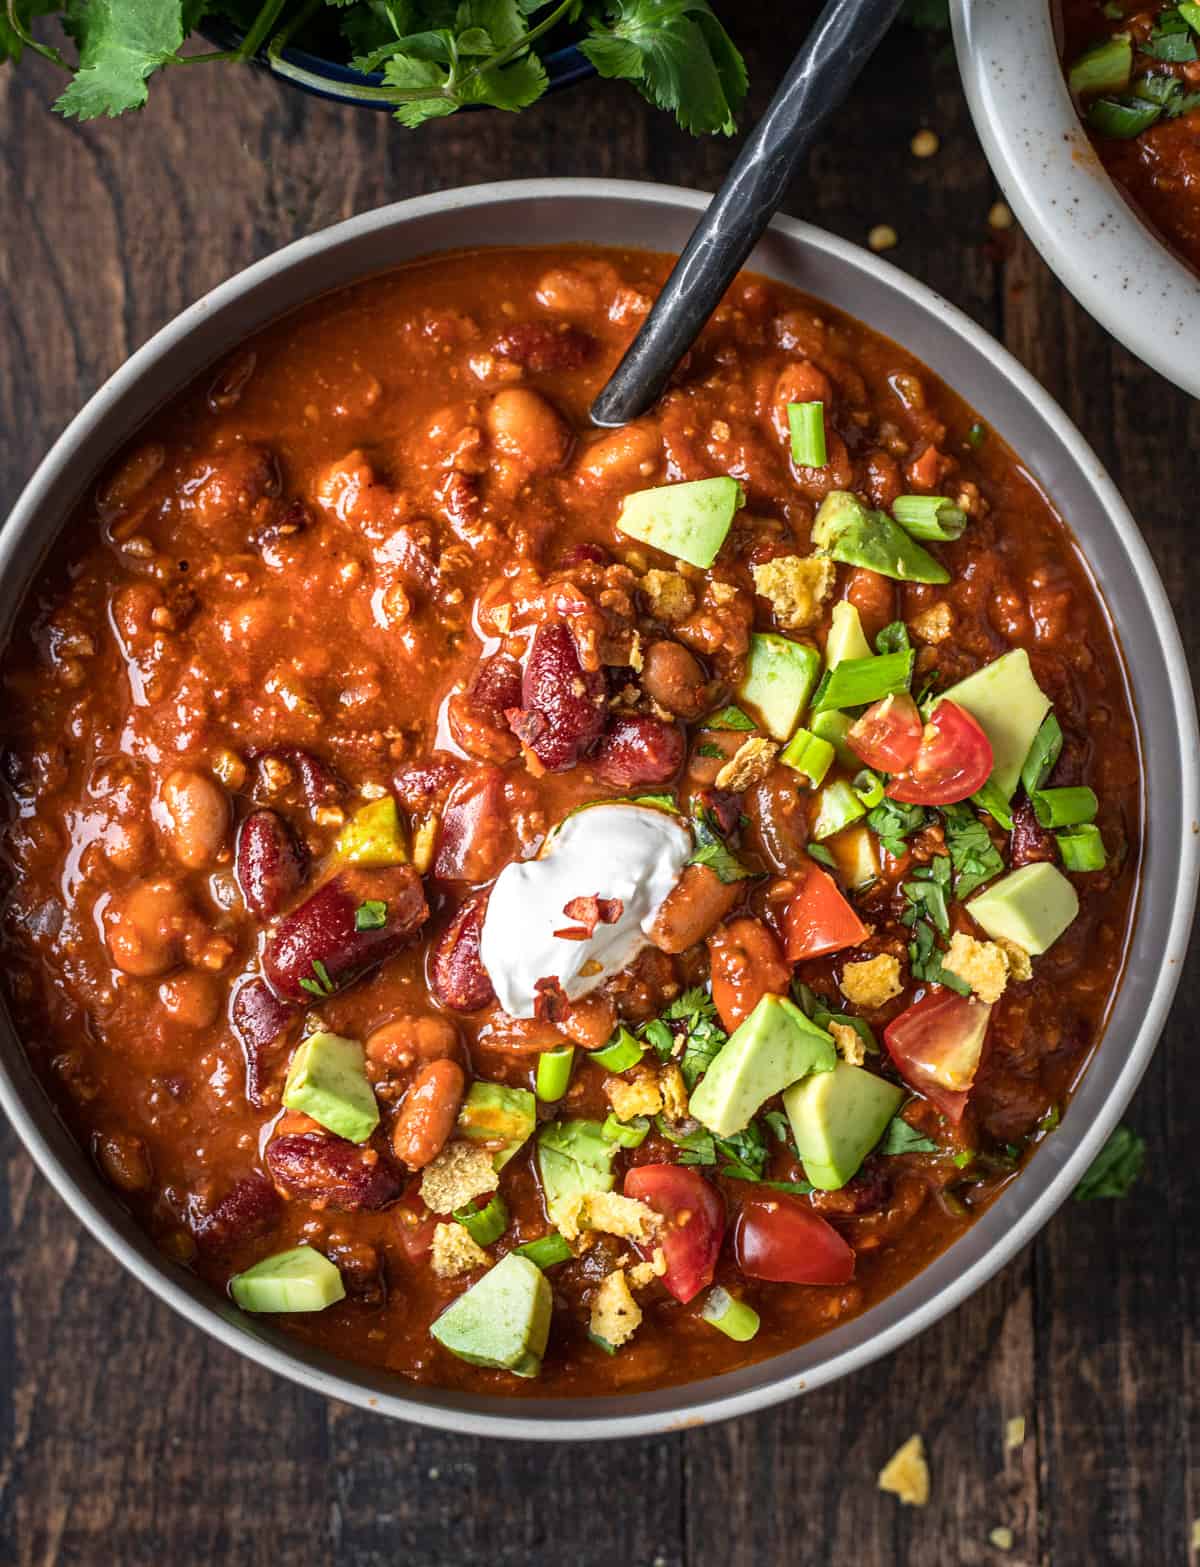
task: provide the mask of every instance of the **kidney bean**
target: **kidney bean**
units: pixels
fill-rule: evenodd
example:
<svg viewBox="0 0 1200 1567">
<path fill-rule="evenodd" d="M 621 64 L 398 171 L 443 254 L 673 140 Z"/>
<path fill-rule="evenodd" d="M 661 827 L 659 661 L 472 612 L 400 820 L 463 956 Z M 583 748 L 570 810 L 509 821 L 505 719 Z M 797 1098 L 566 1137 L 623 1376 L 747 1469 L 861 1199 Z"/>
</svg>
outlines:
<svg viewBox="0 0 1200 1567">
<path fill-rule="evenodd" d="M 663 952 L 677 954 L 704 940 L 707 935 L 739 902 L 746 890 L 744 881 L 725 883 L 707 866 L 693 864 L 686 867 L 679 881 L 660 907 L 648 933 L 651 941 Z"/>
<path fill-rule="evenodd" d="M 308 854 L 282 817 L 269 808 L 253 811 L 243 822 L 237 834 L 235 857 L 235 876 L 247 909 L 258 918 L 265 920 L 274 917 L 295 894 L 304 882 L 308 866 Z"/>
<path fill-rule="evenodd" d="M 593 564 L 603 567 L 611 564 L 611 556 L 602 546 L 588 541 L 583 541 L 569 547 L 563 554 L 558 563 L 558 569 L 566 571 L 587 564 Z"/>
<path fill-rule="evenodd" d="M 891 1180 L 878 1160 L 859 1171 L 844 1187 L 834 1191 L 814 1191 L 811 1195 L 812 1206 L 822 1213 L 838 1216 L 860 1216 L 881 1208 L 890 1196 Z"/>
<path fill-rule="evenodd" d="M 1038 823 L 1032 804 L 1024 798 L 1012 811 L 1013 823 L 1010 842 L 1010 862 L 1014 869 L 1033 863 L 1042 861 L 1053 862 L 1057 857 L 1052 833 Z"/>
<path fill-rule="evenodd" d="M 177 859 L 187 868 L 198 869 L 214 863 L 224 845 L 229 823 L 229 803 L 224 790 L 211 778 L 189 769 L 176 769 L 164 780 L 159 793 L 157 819 Z"/>
<path fill-rule="evenodd" d="M 663 784 L 674 778 L 682 764 L 686 748 L 684 738 L 678 727 L 655 717 L 633 714 L 617 717 L 602 738 L 591 763 L 600 777 L 614 786 L 627 789 L 640 786 Z"/>
<path fill-rule="evenodd" d="M 731 1032 L 747 1017 L 765 994 L 787 995 L 792 972 L 774 935 L 760 920 L 744 916 L 718 927 L 708 936 L 713 1000 L 724 1027 Z"/>
<path fill-rule="evenodd" d="M 709 707 L 709 688 L 704 670 L 693 654 L 680 643 L 667 639 L 661 639 L 650 644 L 645 651 L 640 680 L 642 688 L 651 699 L 670 712 L 686 719 L 698 719 Z"/>
<path fill-rule="evenodd" d="M 517 851 L 511 812 L 505 800 L 505 776 L 499 768 L 489 765 L 459 782 L 452 791 L 441 820 L 434 874 L 444 880 L 480 882 L 492 879 Z"/>
<path fill-rule="evenodd" d="M 522 676 L 519 664 L 510 655 L 498 654 L 480 662 L 466 691 L 453 694 L 447 705 L 447 721 L 454 740 L 468 754 L 482 761 L 500 763 L 517 756 L 519 747 L 505 720 L 505 711 L 520 705 Z"/>
<path fill-rule="evenodd" d="M 306 1201 L 344 1211 L 380 1209 L 399 1196 L 403 1185 L 397 1170 L 371 1145 L 360 1146 L 327 1133 L 307 1133 L 274 1138 L 266 1149 L 266 1163 L 277 1190 L 287 1199 Z"/>
<path fill-rule="evenodd" d="M 241 1242 L 268 1234 L 275 1228 L 281 1213 L 280 1199 L 274 1187 L 258 1173 L 239 1179 L 222 1199 L 206 1214 L 199 1219 L 194 1227 L 197 1240 L 215 1250 L 222 1250 Z"/>
<path fill-rule="evenodd" d="M 522 322 L 509 327 L 493 341 L 492 352 L 499 357 L 509 360 L 537 373 L 580 368 L 591 355 L 596 345 L 592 336 L 575 327 L 535 322 Z"/>
<path fill-rule="evenodd" d="M 350 867 L 331 878 L 282 921 L 268 939 L 262 960 L 265 977 L 277 994 L 299 1004 L 342 989 L 402 948 L 427 918 L 428 910 L 420 878 L 410 865 L 376 870 Z M 384 923 L 377 928 L 357 929 L 356 912 L 366 902 L 386 904 Z"/>
<path fill-rule="evenodd" d="M 240 985 L 232 998 L 231 1021 L 242 1045 L 246 1069 L 246 1098 L 257 1107 L 262 1106 L 265 1075 L 273 1059 L 278 1059 L 291 1034 L 299 1023 L 301 1015 L 297 1009 L 280 1000 L 262 979 L 256 977 Z"/>
<path fill-rule="evenodd" d="M 506 716 L 513 731 L 548 771 L 561 771 L 573 766 L 584 750 L 599 736 L 604 725 L 606 684 L 602 671 L 584 671 L 572 633 L 560 622 L 543 623 L 534 635 L 522 682 L 522 708 L 509 710 Z"/>
<path fill-rule="evenodd" d="M 430 985 L 440 1002 L 454 1011 L 473 1012 L 489 1005 L 495 1000 L 495 992 L 480 958 L 480 943 L 487 898 L 486 894 L 466 900 L 433 949 L 430 966 Z"/>
<path fill-rule="evenodd" d="M 269 759 L 280 760 L 295 770 L 306 805 L 311 809 L 324 805 L 336 803 L 340 798 L 345 786 L 334 770 L 310 752 L 297 747 L 280 746 L 268 748 L 251 748 L 246 753 L 250 760 L 260 763 Z"/>
<path fill-rule="evenodd" d="M 429 1062 L 416 1076 L 405 1097 L 392 1131 L 392 1146 L 395 1157 L 411 1169 L 421 1169 L 438 1155 L 453 1130 L 466 1086 L 464 1072 L 456 1061 L 447 1058 Z"/>
<path fill-rule="evenodd" d="M 447 760 L 398 770 L 393 777 L 393 787 L 408 811 L 418 814 L 426 812 L 441 804 L 462 774 L 462 765 L 456 761 Z"/>
</svg>

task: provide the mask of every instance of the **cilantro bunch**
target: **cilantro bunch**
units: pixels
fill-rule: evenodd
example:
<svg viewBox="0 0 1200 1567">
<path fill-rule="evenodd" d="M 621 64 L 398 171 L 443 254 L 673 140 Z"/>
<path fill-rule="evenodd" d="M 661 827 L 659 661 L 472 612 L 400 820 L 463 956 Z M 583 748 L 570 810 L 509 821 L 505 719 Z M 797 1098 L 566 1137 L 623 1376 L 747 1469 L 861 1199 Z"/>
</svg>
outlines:
<svg viewBox="0 0 1200 1567">
<path fill-rule="evenodd" d="M 706 0 L 0 0 L 0 64 L 33 49 L 69 72 L 71 79 L 53 107 L 60 113 L 81 119 L 114 116 L 146 104 L 149 78 L 167 67 L 193 63 L 249 61 L 264 47 L 278 72 L 301 80 L 305 74 L 281 58 L 287 44 L 300 44 L 314 54 L 383 78 L 380 84 L 344 87 L 347 97 L 390 105 L 398 121 L 411 128 L 471 105 L 517 111 L 537 101 L 549 86 L 542 52 L 574 41 L 602 77 L 625 80 L 690 132 L 731 134 L 748 85 L 743 59 Z M 188 38 L 206 26 L 241 36 L 236 48 L 183 51 Z M 75 48 L 65 50 L 34 35 L 35 19 L 54 17 Z"/>
</svg>

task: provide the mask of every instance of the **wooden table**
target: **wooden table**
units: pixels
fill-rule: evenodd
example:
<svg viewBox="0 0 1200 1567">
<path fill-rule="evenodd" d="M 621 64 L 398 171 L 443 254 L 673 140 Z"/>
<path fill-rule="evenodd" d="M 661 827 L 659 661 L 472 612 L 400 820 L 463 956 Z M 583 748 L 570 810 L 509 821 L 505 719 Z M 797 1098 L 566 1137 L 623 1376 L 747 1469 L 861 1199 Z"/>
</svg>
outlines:
<svg viewBox="0 0 1200 1567">
<path fill-rule="evenodd" d="M 1185 1563 L 1200 1502 L 1200 1095 L 1193 1046 L 1200 985 L 1193 963 L 1159 1053 L 1128 1117 L 1150 1144 L 1149 1176 L 1123 1203 L 1069 1204 L 1027 1251 L 975 1298 L 897 1356 L 817 1394 L 741 1421 L 640 1443 L 555 1447 L 506 1445 L 425 1432 L 323 1401 L 231 1355 L 141 1290 L 70 1218 L 6 1127 L 0 1132 L 0 1562 L 6 1567 L 310 1567 L 525 1567 L 810 1567 L 960 1567 L 1004 1561 L 1060 1567 Z M 292 238 L 393 198 L 498 177 L 562 175 L 634 176 L 715 189 L 735 144 L 692 141 L 617 84 L 591 83 L 518 116 L 456 117 L 411 136 L 377 113 L 345 110 L 280 89 L 262 75 L 201 66 L 155 84 L 142 119 L 77 128 L 48 113 L 55 73 L 35 60 L 0 75 L 0 516 L 68 417 L 138 344 L 203 291 Z M 1116 347 L 1065 294 L 1020 235 L 990 233 L 986 216 L 998 195 L 968 120 L 948 39 L 899 28 L 881 50 L 787 207 L 857 242 L 883 221 L 900 233 L 892 259 L 948 296 L 1009 345 L 1075 419 L 1139 514 L 1195 658 L 1200 658 L 1197 493 L 1200 407 Z M 812 13 L 760 0 L 726 6 L 751 63 L 757 111 Z M 915 1430 L 930 1448 L 934 1496 L 925 1510 L 904 1509 L 874 1488 L 878 1467 Z M 940 134 L 940 154 L 921 162 L 908 145 L 922 125 Z M 1026 1419 L 1025 1445 L 1005 1451 L 1005 1420 Z M 987 1541 L 996 1525 L 1014 1531 L 1008 1556 Z"/>
</svg>

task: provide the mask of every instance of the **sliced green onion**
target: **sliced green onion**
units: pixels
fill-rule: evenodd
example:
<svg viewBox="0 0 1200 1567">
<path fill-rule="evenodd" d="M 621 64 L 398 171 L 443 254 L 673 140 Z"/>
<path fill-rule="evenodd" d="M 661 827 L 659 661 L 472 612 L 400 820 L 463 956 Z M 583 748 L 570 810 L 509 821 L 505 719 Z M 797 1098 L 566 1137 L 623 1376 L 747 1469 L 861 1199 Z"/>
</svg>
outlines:
<svg viewBox="0 0 1200 1567">
<path fill-rule="evenodd" d="M 496 1242 L 509 1226 L 509 1211 L 503 1198 L 497 1192 L 483 1208 L 465 1207 L 454 1211 L 454 1218 L 465 1227 L 478 1246 L 485 1247 Z"/>
<path fill-rule="evenodd" d="M 625 1028 L 621 1027 L 613 1039 L 603 1047 L 590 1053 L 588 1060 L 612 1073 L 622 1072 L 635 1065 L 640 1061 L 644 1052 L 644 1046 Z"/>
<path fill-rule="evenodd" d="M 1027 793 L 1030 797 L 1042 788 L 1053 769 L 1061 753 L 1063 740 L 1061 728 L 1054 714 L 1050 713 L 1044 720 L 1036 734 L 1022 768 L 1021 781 Z"/>
<path fill-rule="evenodd" d="M 1102 837 L 1098 828 L 1093 824 L 1083 824 L 1057 832 L 1056 836 L 1065 869 L 1078 873 L 1102 870 L 1108 861 Z"/>
<path fill-rule="evenodd" d="M 1033 793 L 1031 799 L 1036 817 L 1041 826 L 1047 828 L 1072 827 L 1094 821 L 1098 808 L 1098 800 L 1094 791 L 1086 786 L 1057 788 Z"/>
<path fill-rule="evenodd" d="M 861 803 L 850 784 L 841 778 L 824 787 L 819 798 L 817 815 L 812 825 L 810 835 L 812 839 L 818 843 L 840 832 L 866 814 L 866 809 Z"/>
<path fill-rule="evenodd" d="M 760 1316 L 746 1303 L 737 1299 L 721 1286 L 714 1286 L 709 1292 L 701 1309 L 701 1317 L 735 1342 L 746 1342 L 754 1338 L 760 1327 Z"/>
<path fill-rule="evenodd" d="M 881 803 L 884 798 L 884 783 L 881 776 L 869 768 L 864 768 L 855 777 L 852 784 L 854 792 L 867 811 L 873 809 Z"/>
<path fill-rule="evenodd" d="M 757 726 L 742 709 L 735 705 L 728 705 L 710 714 L 701 725 L 703 729 L 736 731 L 740 732 L 753 731 Z"/>
<path fill-rule="evenodd" d="M 892 507 L 894 518 L 912 537 L 937 541 L 953 541 L 960 537 L 967 524 L 967 513 L 945 496 L 904 495 L 897 498 Z"/>
<path fill-rule="evenodd" d="M 1123 92 L 1128 85 L 1132 74 L 1133 52 L 1131 38 L 1128 33 L 1119 33 L 1089 48 L 1075 60 L 1068 73 L 1069 89 L 1078 96 Z"/>
<path fill-rule="evenodd" d="M 847 744 L 846 737 L 854 721 L 844 713 L 830 710 L 812 715 L 809 727 L 814 736 L 831 744 L 841 765 L 852 770 L 858 768 L 860 760 Z"/>
<path fill-rule="evenodd" d="M 798 466 L 822 468 L 827 465 L 827 456 L 823 401 L 790 403 L 786 406 L 791 438 L 791 450 L 793 459 Z"/>
<path fill-rule="evenodd" d="M 1012 831 L 1013 821 L 1009 800 L 990 778 L 982 788 L 971 797 L 974 804 L 993 818 L 1004 831 Z"/>
<path fill-rule="evenodd" d="M 795 734 L 781 753 L 779 759 L 784 764 L 806 777 L 815 788 L 821 784 L 835 756 L 834 746 L 828 741 L 801 727 Z"/>
<path fill-rule="evenodd" d="M 574 1055 L 574 1047 L 567 1046 L 541 1053 L 538 1058 L 535 1089 L 537 1099 L 547 1102 L 558 1101 L 566 1092 L 570 1079 Z"/>
<path fill-rule="evenodd" d="M 382 900 L 366 900 L 355 909 L 355 929 L 359 932 L 383 928 L 387 921 L 387 902 Z"/>
<path fill-rule="evenodd" d="M 1200 33 L 1200 3 L 1195 3 L 1195 0 L 1182 0 L 1178 7 L 1179 13 L 1195 32 Z"/>
<path fill-rule="evenodd" d="M 618 1353 L 618 1348 L 596 1333 L 589 1331 L 587 1335 L 588 1339 L 596 1346 L 612 1357 Z"/>
<path fill-rule="evenodd" d="M 954 1154 L 952 1161 L 957 1168 L 964 1168 L 972 1162 L 975 1156 L 974 1150 L 964 1149 Z"/>
<path fill-rule="evenodd" d="M 967 432 L 967 439 L 969 444 L 976 449 L 980 448 L 985 442 L 987 438 L 987 428 L 982 422 L 977 420 L 972 423 Z"/>
<path fill-rule="evenodd" d="M 601 1128 L 601 1135 L 607 1141 L 615 1143 L 620 1147 L 633 1148 L 639 1147 L 649 1133 L 651 1123 L 647 1117 L 635 1116 L 626 1122 L 620 1121 L 614 1113 L 610 1112 Z"/>
<path fill-rule="evenodd" d="M 1094 99 L 1088 109 L 1086 118 L 1089 126 L 1099 135 L 1112 139 L 1132 139 L 1155 123 L 1163 112 L 1162 106 L 1136 96 L 1106 96 Z"/>
<path fill-rule="evenodd" d="M 570 1244 L 556 1231 L 515 1248 L 517 1254 L 526 1258 L 542 1269 L 570 1260 L 574 1256 Z"/>
<path fill-rule="evenodd" d="M 813 697 L 811 705 L 813 713 L 865 706 L 888 695 L 906 691 L 911 681 L 915 652 L 910 650 L 875 657 L 844 660 L 824 674 Z"/>
</svg>

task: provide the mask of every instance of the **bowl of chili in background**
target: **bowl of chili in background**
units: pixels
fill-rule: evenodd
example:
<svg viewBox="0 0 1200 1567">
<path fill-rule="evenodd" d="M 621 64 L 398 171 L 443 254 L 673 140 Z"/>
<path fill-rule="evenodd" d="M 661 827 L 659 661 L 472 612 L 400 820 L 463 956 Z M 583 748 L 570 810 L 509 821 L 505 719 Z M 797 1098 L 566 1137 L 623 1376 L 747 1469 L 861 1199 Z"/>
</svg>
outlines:
<svg viewBox="0 0 1200 1567">
<path fill-rule="evenodd" d="M 894 1349 L 959 1303 L 1027 1242 L 1074 1187 L 1114 1127 L 1148 1063 L 1173 996 L 1190 929 L 1197 879 L 1198 739 L 1190 680 L 1167 598 L 1133 521 L 1095 457 L 1065 417 L 1009 355 L 960 312 L 880 259 L 804 225 L 778 218 L 749 263 L 751 269 L 815 296 L 898 342 L 969 402 L 980 420 L 1023 457 L 1036 484 L 1068 520 L 1119 635 L 1143 760 L 1140 899 L 1125 958 L 1124 978 L 1108 1010 L 1104 1038 L 1073 1093 L 1061 1127 L 1042 1139 L 1032 1160 L 952 1246 L 875 1305 L 811 1342 L 713 1377 L 622 1395 L 509 1398 L 464 1387 L 435 1387 L 347 1361 L 238 1311 L 191 1274 L 169 1261 L 135 1222 L 65 1127 L 33 1072 L 7 1015 L 0 1041 L 0 1100 L 39 1166 L 88 1228 L 141 1282 L 223 1343 L 325 1394 L 418 1422 L 471 1433 L 554 1439 L 624 1436 L 737 1415 L 830 1381 Z M 213 291 L 145 345 L 92 399 L 42 463 L 0 536 L 0 567 L 9 636 L 17 609 L 44 567 L 56 534 L 127 440 L 168 402 L 253 334 L 296 307 L 412 259 L 478 245 L 589 245 L 667 251 L 681 248 L 706 197 L 682 190 L 617 182 L 560 180 L 507 184 L 441 193 L 364 215 L 287 248 Z"/>
<path fill-rule="evenodd" d="M 1096 93 L 1086 92 L 1077 107 L 1065 75 L 1088 43 L 1102 40 L 1122 25 L 1095 0 L 1067 0 L 1055 11 L 1050 0 L 951 0 L 951 17 L 958 60 L 972 116 L 992 168 L 1022 226 L 1053 271 L 1090 314 L 1131 351 L 1193 396 L 1200 396 L 1200 240 L 1200 191 L 1197 186 L 1196 110 L 1172 120 L 1164 109 L 1154 126 L 1133 139 L 1112 136 L 1113 124 L 1100 120 L 1089 133 Z M 1186 68 L 1138 54 L 1136 73 L 1172 74 Z M 1110 112 L 1110 121 L 1129 115 L 1118 104 Z M 1148 14 L 1168 7 L 1150 6 L 1142 33 L 1149 32 Z"/>
</svg>

